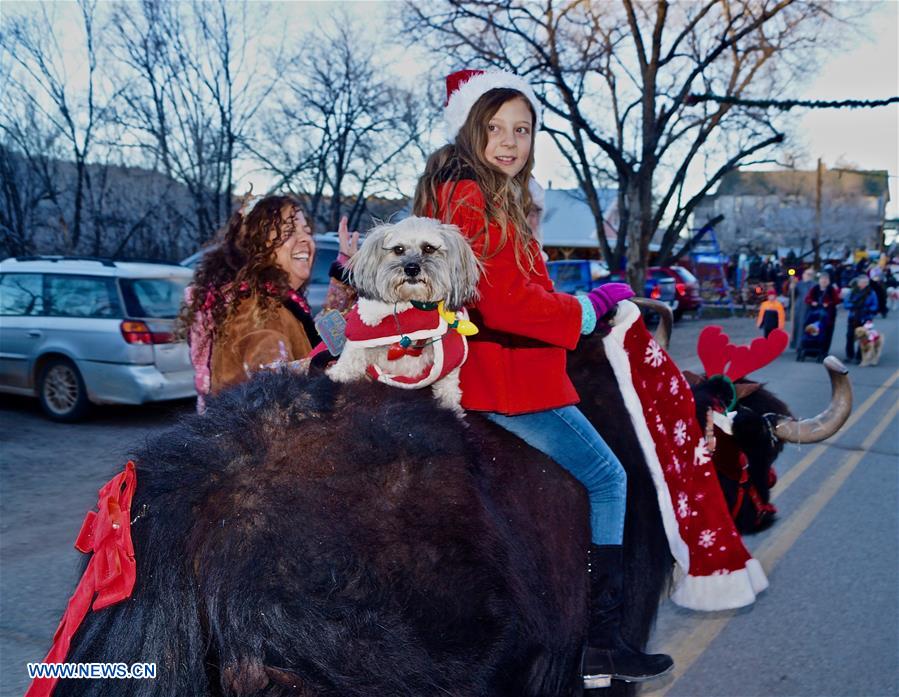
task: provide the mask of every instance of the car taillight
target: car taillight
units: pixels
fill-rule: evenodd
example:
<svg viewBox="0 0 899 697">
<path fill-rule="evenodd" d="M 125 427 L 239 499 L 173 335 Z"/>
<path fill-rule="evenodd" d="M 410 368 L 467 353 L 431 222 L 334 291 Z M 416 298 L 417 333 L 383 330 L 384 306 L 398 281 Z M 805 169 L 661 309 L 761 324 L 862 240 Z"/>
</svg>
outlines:
<svg viewBox="0 0 899 697">
<path fill-rule="evenodd" d="M 686 284 L 679 282 L 675 284 L 675 286 L 677 294 L 682 296 L 686 294 Z"/>
<path fill-rule="evenodd" d="M 658 300 L 661 296 L 660 286 L 656 286 L 654 287 L 653 287 L 650 293 L 650 298 L 653 299 Z"/>
<path fill-rule="evenodd" d="M 126 320 L 121 323 L 121 332 L 126 342 L 130 344 L 159 344 L 172 343 L 173 336 L 171 332 L 152 332 L 146 323 L 141 321 L 136 321 Z"/>
</svg>

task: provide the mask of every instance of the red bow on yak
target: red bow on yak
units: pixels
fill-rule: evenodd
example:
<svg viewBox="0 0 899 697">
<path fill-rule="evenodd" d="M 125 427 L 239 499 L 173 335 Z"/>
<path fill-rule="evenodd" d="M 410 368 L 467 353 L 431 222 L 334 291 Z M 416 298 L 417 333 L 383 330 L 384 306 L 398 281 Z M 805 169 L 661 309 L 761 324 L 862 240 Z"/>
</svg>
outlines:
<svg viewBox="0 0 899 697">
<path fill-rule="evenodd" d="M 70 600 L 54 636 L 52 647 L 44 660 L 45 664 L 65 662 L 72 639 L 91 606 L 96 611 L 130 597 L 136 578 L 136 565 L 130 531 L 130 508 L 136 485 L 136 472 L 134 463 L 130 460 L 122 471 L 99 490 L 98 511 L 88 511 L 75 544 L 76 549 L 84 553 L 94 553 Z M 35 678 L 24 697 L 50 697 L 58 678 Z"/>
</svg>

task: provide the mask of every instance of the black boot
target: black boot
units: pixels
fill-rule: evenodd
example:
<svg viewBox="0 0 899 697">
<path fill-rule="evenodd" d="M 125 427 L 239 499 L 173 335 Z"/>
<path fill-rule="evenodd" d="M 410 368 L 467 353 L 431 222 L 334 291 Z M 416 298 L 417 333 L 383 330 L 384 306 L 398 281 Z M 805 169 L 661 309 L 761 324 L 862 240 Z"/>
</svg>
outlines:
<svg viewBox="0 0 899 697">
<path fill-rule="evenodd" d="M 623 599 L 623 568 L 622 547 L 618 545 L 591 545 L 589 571 L 590 601 L 588 638 L 582 665 L 585 688 L 601 687 L 608 676 L 630 682 L 641 682 L 664 675 L 672 669 L 673 662 L 670 656 L 663 654 L 645 654 L 629 645 L 621 635 L 620 628 Z"/>
</svg>

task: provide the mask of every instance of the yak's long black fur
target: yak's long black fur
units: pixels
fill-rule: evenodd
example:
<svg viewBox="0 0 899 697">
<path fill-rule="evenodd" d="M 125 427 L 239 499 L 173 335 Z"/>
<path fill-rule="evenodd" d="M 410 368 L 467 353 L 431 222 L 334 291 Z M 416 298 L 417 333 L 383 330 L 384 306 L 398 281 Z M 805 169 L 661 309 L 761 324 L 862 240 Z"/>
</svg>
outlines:
<svg viewBox="0 0 899 697">
<path fill-rule="evenodd" d="M 483 418 L 470 413 L 467 429 L 448 411 L 438 408 L 429 391 L 407 392 L 370 384 L 337 386 L 326 378 L 265 374 L 210 401 L 206 415 L 189 417 L 136 452 L 138 486 L 132 506 L 137 582 L 132 599 L 88 616 L 74 642 L 69 661 L 152 661 L 159 667 L 156 681 L 60 681 L 57 696 L 237 695 L 314 697 L 476 695 L 551 697 L 580 693 L 579 660 L 586 624 L 585 550 L 589 539 L 586 495 L 580 485 L 551 461 Z M 626 561 L 629 599 L 624 631 L 634 643 L 645 644 L 671 564 L 652 484 L 598 340 L 572 356 L 572 374 L 584 399 L 581 407 L 623 459 L 629 478 Z"/>
<path fill-rule="evenodd" d="M 768 503 L 770 498 L 769 473 L 774 462 L 784 447 L 783 442 L 773 436 L 772 428 L 778 417 L 793 417 L 789 407 L 762 385 L 739 400 L 733 422 L 733 437 L 728 436 L 722 432 L 717 432 L 718 447 L 738 458 L 737 451 L 743 451 L 748 462 L 749 481 L 754 485 L 764 503 Z M 729 388 L 720 381 L 705 381 L 692 387 L 695 401 L 698 422 L 704 427 L 707 409 L 729 402 L 732 395 Z M 743 504 L 737 514 L 735 521 L 739 530 L 744 534 L 759 531 L 754 505 L 748 497 L 744 497 Z M 719 481 L 730 509 L 735 505 L 740 485 L 728 477 L 719 474 Z M 755 385 L 752 381 L 741 379 L 736 384 Z"/>
</svg>

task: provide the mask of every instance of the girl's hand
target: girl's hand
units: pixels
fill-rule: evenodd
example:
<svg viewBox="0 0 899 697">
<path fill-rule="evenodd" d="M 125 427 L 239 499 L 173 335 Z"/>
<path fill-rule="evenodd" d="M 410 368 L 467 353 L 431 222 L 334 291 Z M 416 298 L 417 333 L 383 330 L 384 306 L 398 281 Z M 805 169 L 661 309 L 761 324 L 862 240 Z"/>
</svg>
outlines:
<svg viewBox="0 0 899 697">
<path fill-rule="evenodd" d="M 343 216 L 340 221 L 338 229 L 339 245 L 339 254 L 345 255 L 347 258 L 351 258 L 358 250 L 359 244 L 359 231 L 354 231 L 351 235 L 348 229 L 348 220 L 347 216 Z"/>
</svg>

